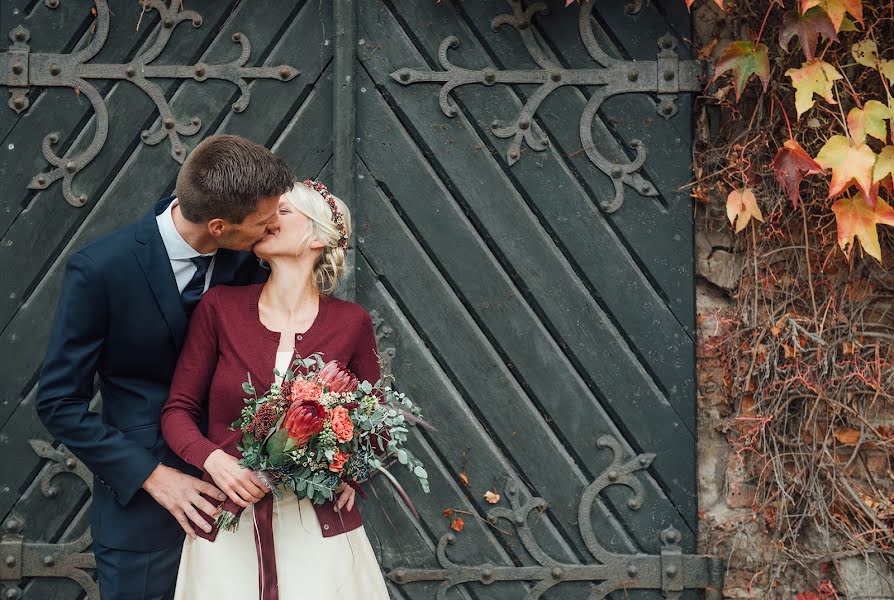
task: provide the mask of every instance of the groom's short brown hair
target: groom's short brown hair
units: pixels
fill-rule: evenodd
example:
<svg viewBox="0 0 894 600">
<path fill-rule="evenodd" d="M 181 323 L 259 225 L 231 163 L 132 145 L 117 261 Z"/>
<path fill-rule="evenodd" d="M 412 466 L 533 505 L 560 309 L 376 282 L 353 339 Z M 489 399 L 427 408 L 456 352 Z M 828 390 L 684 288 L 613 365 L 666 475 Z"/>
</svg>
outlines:
<svg viewBox="0 0 894 600">
<path fill-rule="evenodd" d="M 280 196 L 291 188 L 294 178 L 285 162 L 263 146 L 242 137 L 231 135 L 214 135 L 203 140 L 186 158 L 178 174 L 176 182 L 176 193 L 183 216 L 193 223 L 205 223 L 213 219 L 221 218 L 235 224 L 241 223 L 245 217 L 255 211 L 259 199 Z"/>
</svg>

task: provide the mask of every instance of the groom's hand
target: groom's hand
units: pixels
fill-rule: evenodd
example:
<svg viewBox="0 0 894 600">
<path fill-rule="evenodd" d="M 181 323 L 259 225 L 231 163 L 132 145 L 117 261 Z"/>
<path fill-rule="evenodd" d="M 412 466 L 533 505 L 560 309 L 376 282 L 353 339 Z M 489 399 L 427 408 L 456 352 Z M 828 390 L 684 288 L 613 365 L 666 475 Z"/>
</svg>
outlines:
<svg viewBox="0 0 894 600">
<path fill-rule="evenodd" d="M 221 449 L 217 449 L 210 454 L 203 465 L 205 471 L 210 474 L 216 485 L 234 502 L 240 506 L 245 507 L 261 500 L 269 489 L 257 476 L 252 470 L 244 468 L 240 463 L 238 459 Z"/>
<path fill-rule="evenodd" d="M 211 532 L 211 525 L 198 513 L 199 509 L 213 519 L 219 510 L 200 495 L 204 494 L 224 502 L 227 496 L 211 484 L 161 464 L 156 467 L 142 486 L 158 503 L 172 514 L 190 538 L 195 539 L 196 535 L 190 521 L 206 532 Z"/>
</svg>

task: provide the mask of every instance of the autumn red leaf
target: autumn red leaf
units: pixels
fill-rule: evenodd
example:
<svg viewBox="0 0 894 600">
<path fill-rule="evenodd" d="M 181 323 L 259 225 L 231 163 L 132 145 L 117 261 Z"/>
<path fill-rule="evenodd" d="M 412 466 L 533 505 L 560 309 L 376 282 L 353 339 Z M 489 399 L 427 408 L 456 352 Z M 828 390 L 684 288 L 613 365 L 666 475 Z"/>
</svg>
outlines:
<svg viewBox="0 0 894 600">
<path fill-rule="evenodd" d="M 769 68 L 768 49 L 766 45 L 762 44 L 755 46 L 753 42 L 747 41 L 733 41 L 723 51 L 716 64 L 714 80 L 728 71 L 732 72 L 733 82 L 737 100 L 741 97 L 741 93 L 751 75 L 757 75 L 760 80 L 765 91 L 769 82 L 770 72 Z"/>
<path fill-rule="evenodd" d="M 788 139 L 779 150 L 771 163 L 780 186 L 785 190 L 795 209 L 801 199 L 799 187 L 804 176 L 812 174 L 822 174 L 825 170 L 793 139 Z"/>
<path fill-rule="evenodd" d="M 785 74 L 792 80 L 792 84 L 796 91 L 795 99 L 798 118 L 814 105 L 814 94 L 819 95 L 831 104 L 836 104 L 833 94 L 834 81 L 842 78 L 841 74 L 830 64 L 822 60 L 816 60 L 812 62 L 804 63 L 801 68 L 787 70 Z"/>
<path fill-rule="evenodd" d="M 715 4 L 722 10 L 725 10 L 724 4 L 724 0 L 714 0 Z M 687 7 L 691 12 L 691 7 L 695 0 L 684 0 Z"/>
<path fill-rule="evenodd" d="M 443 513 L 442 513 L 444 517 L 449 518 L 453 515 L 453 509 L 449 508 L 445 509 L 444 508 Z"/>
<path fill-rule="evenodd" d="M 825 169 L 832 169 L 832 174 L 828 198 L 836 197 L 854 182 L 860 188 L 863 193 L 874 201 L 872 174 L 876 159 L 875 153 L 865 144 L 854 144 L 843 135 L 835 135 L 827 141 L 816 157 L 816 161 Z"/>
<path fill-rule="evenodd" d="M 451 529 L 457 532 L 461 532 L 464 526 L 464 520 L 460 517 L 456 517 L 452 522 L 450 526 Z"/>
<path fill-rule="evenodd" d="M 743 230 L 752 217 L 763 223 L 763 216 L 757 204 L 756 198 L 753 192 L 748 188 L 734 190 L 728 195 L 727 202 L 727 215 L 731 225 L 735 225 L 735 229 L 737 233 Z"/>
<path fill-rule="evenodd" d="M 820 33 L 829 40 L 838 41 L 837 31 L 827 13 L 818 7 L 813 7 L 803 14 L 796 10 L 785 12 L 782 27 L 779 34 L 779 43 L 784 50 L 788 50 L 788 46 L 791 39 L 796 36 L 798 37 L 807 61 L 813 61 L 815 57 L 815 51 Z"/>
<path fill-rule="evenodd" d="M 839 246 L 849 258 L 853 245 L 854 236 L 858 239 L 863 250 L 881 263 L 881 252 L 877 229 L 877 225 L 882 225 L 894 226 L 894 210 L 881 198 L 877 199 L 874 206 L 870 206 L 862 194 L 858 193 L 851 198 L 842 198 L 836 201 L 832 207 L 836 220 Z"/>
<path fill-rule="evenodd" d="M 800 4 L 802 15 L 810 9 L 814 7 L 820 7 L 827 13 L 834 26 L 836 31 L 840 31 L 845 20 L 846 14 L 850 14 L 854 19 L 862 25 L 864 25 L 862 13 L 862 4 L 861 0 L 800 0 Z"/>
</svg>

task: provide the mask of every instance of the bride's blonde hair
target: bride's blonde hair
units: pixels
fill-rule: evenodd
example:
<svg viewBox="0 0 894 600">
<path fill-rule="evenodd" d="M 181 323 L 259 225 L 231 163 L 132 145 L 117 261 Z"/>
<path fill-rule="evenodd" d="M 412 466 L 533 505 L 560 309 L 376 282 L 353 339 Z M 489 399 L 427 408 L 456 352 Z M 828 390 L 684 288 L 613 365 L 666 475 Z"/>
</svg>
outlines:
<svg viewBox="0 0 894 600">
<path fill-rule="evenodd" d="M 323 194 L 297 180 L 285 195 L 288 202 L 297 210 L 308 218 L 308 228 L 298 249 L 297 255 L 309 247 L 314 238 L 324 244 L 323 250 L 314 268 L 312 279 L 314 285 L 321 294 L 330 295 L 335 292 L 339 279 L 345 271 L 347 254 L 346 246 L 351 234 L 351 219 L 349 210 L 342 200 L 330 194 L 341 214 L 344 231 L 340 231 L 334 219 L 333 211 Z"/>
</svg>

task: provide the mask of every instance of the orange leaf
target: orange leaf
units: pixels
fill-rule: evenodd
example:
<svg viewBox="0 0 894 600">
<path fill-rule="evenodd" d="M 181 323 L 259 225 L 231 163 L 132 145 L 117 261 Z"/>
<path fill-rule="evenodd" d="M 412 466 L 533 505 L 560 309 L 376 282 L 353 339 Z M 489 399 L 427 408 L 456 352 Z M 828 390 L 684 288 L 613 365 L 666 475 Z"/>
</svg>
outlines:
<svg viewBox="0 0 894 600">
<path fill-rule="evenodd" d="M 794 207 L 797 207 L 800 197 L 799 185 L 805 175 L 820 174 L 824 172 L 822 167 L 808 155 L 794 139 L 788 139 L 779 150 L 771 163 L 780 186 L 785 189 Z"/>
<path fill-rule="evenodd" d="M 814 106 L 814 94 L 819 95 L 831 104 L 836 104 L 833 94 L 834 81 L 842 78 L 841 74 L 830 64 L 822 60 L 816 60 L 811 62 L 803 63 L 801 68 L 787 70 L 785 74 L 792 80 L 792 84 L 796 91 L 795 102 L 798 117 Z"/>
<path fill-rule="evenodd" d="M 449 518 L 453 515 L 453 509 L 449 508 L 445 509 L 444 509 L 443 513 L 442 513 L 444 517 Z"/>
<path fill-rule="evenodd" d="M 802 14 L 807 12 L 811 8 L 817 6 L 821 7 L 829 16 L 836 30 L 840 31 L 845 20 L 846 13 L 851 14 L 857 22 L 863 25 L 862 8 L 862 4 L 861 0 L 800 0 L 801 10 Z"/>
<path fill-rule="evenodd" d="M 501 497 L 501 495 L 491 491 L 487 491 L 484 495 L 484 499 L 490 504 L 494 504 L 498 503 Z"/>
<path fill-rule="evenodd" d="M 462 471 L 459 475 L 459 479 L 462 484 L 466 487 L 470 487 L 470 482 L 468 477 L 466 473 Z"/>
<path fill-rule="evenodd" d="M 452 522 L 450 526 L 451 529 L 457 532 L 461 532 L 464 526 L 464 520 L 460 517 L 456 517 Z"/>
<path fill-rule="evenodd" d="M 755 46 L 753 42 L 747 41 L 733 41 L 726 47 L 717 61 L 713 81 L 728 70 L 732 72 L 734 88 L 736 92 L 737 101 L 741 96 L 742 91 L 751 75 L 756 74 L 762 83 L 764 91 L 766 91 L 770 74 L 769 68 L 768 49 L 766 45 L 762 44 Z"/>
<path fill-rule="evenodd" d="M 728 195 L 727 202 L 727 215 L 731 225 L 735 225 L 737 233 L 743 230 L 752 217 L 763 223 L 763 216 L 757 204 L 756 198 L 753 193 L 749 188 L 744 188 L 739 190 L 734 190 Z"/>
<path fill-rule="evenodd" d="M 860 431 L 858 430 L 847 428 L 849 429 L 837 430 L 833 431 L 834 438 L 840 443 L 844 445 L 856 445 L 859 441 L 861 437 Z"/>
<path fill-rule="evenodd" d="M 823 168 L 832 170 L 832 178 L 830 182 L 829 198 L 837 196 L 849 186 L 852 181 L 856 183 L 867 197 L 874 199 L 875 195 L 873 188 L 872 173 L 876 160 L 876 154 L 866 144 L 858 144 L 854 145 L 845 137 L 841 135 L 836 135 L 830 138 L 816 156 L 816 160 Z"/>
<path fill-rule="evenodd" d="M 877 225 L 881 224 L 894 226 L 894 210 L 881 198 L 877 199 L 874 208 L 868 204 L 862 194 L 858 193 L 851 198 L 841 198 L 833 204 L 832 209 L 836 218 L 839 245 L 848 257 L 853 246 L 853 238 L 857 237 L 864 251 L 881 263 L 881 251 L 877 231 Z"/>
</svg>

